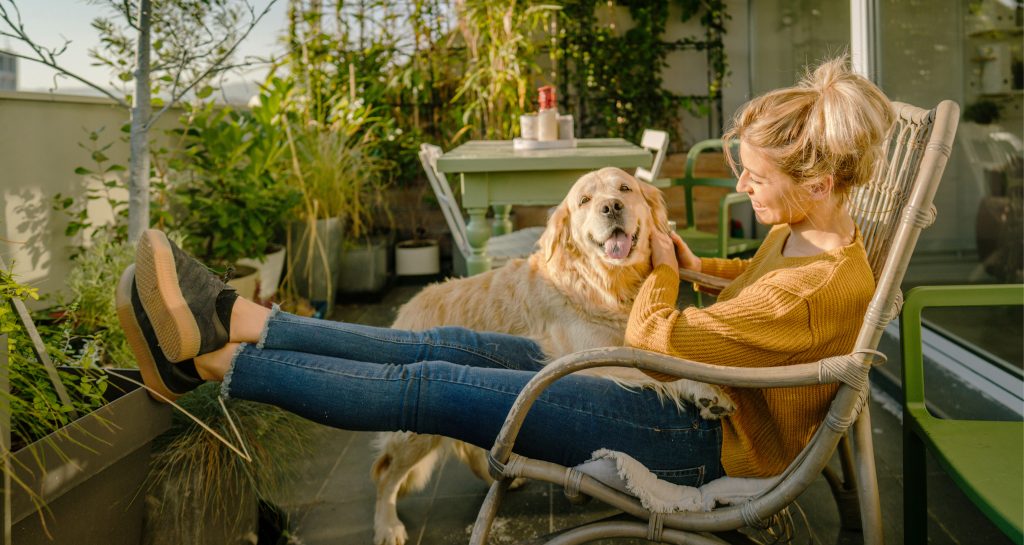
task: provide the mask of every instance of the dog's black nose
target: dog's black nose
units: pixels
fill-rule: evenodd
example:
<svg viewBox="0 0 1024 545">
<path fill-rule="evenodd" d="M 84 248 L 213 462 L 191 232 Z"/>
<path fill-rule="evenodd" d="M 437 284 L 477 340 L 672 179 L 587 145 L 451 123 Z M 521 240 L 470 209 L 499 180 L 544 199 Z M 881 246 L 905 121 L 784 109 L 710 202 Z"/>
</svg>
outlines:
<svg viewBox="0 0 1024 545">
<path fill-rule="evenodd" d="M 612 218 L 615 218 L 621 215 L 624 205 L 619 199 L 610 199 L 604 202 L 601 208 L 602 215 Z"/>
</svg>

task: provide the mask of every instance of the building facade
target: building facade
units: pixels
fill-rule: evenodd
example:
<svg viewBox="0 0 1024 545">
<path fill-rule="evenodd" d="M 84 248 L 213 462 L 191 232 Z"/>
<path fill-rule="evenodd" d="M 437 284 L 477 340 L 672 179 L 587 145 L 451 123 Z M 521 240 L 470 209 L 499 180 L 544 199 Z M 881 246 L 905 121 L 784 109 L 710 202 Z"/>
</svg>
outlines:
<svg viewBox="0 0 1024 545">
<path fill-rule="evenodd" d="M 12 91 L 17 89 L 17 58 L 0 50 L 0 90 L 7 90 Z"/>
</svg>

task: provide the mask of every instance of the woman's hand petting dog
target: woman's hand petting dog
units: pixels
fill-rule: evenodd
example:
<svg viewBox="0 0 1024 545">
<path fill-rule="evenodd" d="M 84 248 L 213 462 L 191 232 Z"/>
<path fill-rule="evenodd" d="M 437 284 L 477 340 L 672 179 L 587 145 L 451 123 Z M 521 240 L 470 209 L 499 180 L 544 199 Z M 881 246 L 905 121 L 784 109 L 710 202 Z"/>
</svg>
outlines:
<svg viewBox="0 0 1024 545">
<path fill-rule="evenodd" d="M 700 258 L 695 255 L 677 233 L 672 232 L 667 235 L 655 229 L 651 234 L 651 254 L 652 268 L 663 264 L 678 268 L 683 268 L 697 272 L 701 272 L 702 266 Z"/>
</svg>

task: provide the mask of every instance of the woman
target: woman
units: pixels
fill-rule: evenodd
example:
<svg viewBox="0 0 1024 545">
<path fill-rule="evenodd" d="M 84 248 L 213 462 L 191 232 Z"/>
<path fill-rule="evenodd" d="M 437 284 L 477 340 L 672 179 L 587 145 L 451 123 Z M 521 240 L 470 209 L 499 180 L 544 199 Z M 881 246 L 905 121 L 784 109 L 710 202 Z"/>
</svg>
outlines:
<svg viewBox="0 0 1024 545">
<path fill-rule="evenodd" d="M 635 300 L 625 337 L 631 346 L 720 365 L 771 366 L 805 362 L 849 352 L 874 287 L 859 233 L 842 204 L 851 187 L 867 182 L 881 153 L 880 145 L 893 120 L 889 102 L 876 86 L 849 71 L 844 58 L 824 63 L 795 87 L 775 91 L 751 101 L 736 118 L 725 140 L 739 138 L 742 169 L 736 190 L 748 193 L 759 221 L 774 227 L 752 260 L 698 259 L 679 238 L 652 233 L 652 272 Z M 530 339 L 449 328 L 410 332 L 297 317 L 243 300 L 156 231 L 148 231 L 138 245 L 136 264 L 125 272 L 118 290 L 119 314 L 148 386 L 171 399 L 208 380 L 222 381 L 223 395 L 273 404 L 321 423 L 353 430 L 404 431 L 446 435 L 489 449 L 516 395 L 546 359 Z M 721 421 L 700 421 L 696 410 L 661 404 L 653 391 L 630 391 L 598 377 L 570 376 L 549 388 L 533 407 L 518 438 L 517 453 L 565 465 L 577 465 L 600 447 L 627 452 L 666 481 L 695 486 L 720 476 L 765 476 L 779 474 L 808 441 L 835 391 L 834 385 L 786 389 L 728 389 L 739 410 Z M 715 304 L 703 309 L 675 309 L 679 267 L 734 279 Z"/>
</svg>

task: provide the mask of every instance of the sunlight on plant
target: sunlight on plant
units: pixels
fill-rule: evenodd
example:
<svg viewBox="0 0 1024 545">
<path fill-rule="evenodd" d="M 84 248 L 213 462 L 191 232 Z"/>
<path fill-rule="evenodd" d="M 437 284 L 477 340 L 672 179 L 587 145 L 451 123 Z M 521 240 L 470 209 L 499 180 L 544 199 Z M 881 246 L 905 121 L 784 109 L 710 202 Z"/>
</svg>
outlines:
<svg viewBox="0 0 1024 545">
<path fill-rule="evenodd" d="M 498 2 L 487 0 L 467 0 L 461 4 L 461 20 L 460 31 L 469 52 L 469 64 L 453 102 L 465 97 L 465 108 L 462 119 L 465 125 L 464 130 L 475 129 L 478 137 L 489 139 L 510 139 L 517 135 L 519 115 L 531 109 L 530 99 L 535 91 L 530 85 L 540 71 L 534 60 L 540 50 L 540 44 L 531 39 L 531 34 L 541 28 L 561 8 L 547 5 L 530 6 L 526 3 L 509 0 Z"/>
<path fill-rule="evenodd" d="M 8 396 L 11 414 L 12 450 L 30 443 L 70 423 L 73 413 L 86 414 L 103 404 L 108 382 L 106 376 L 95 366 L 95 349 L 86 347 L 78 350 L 65 350 L 68 333 L 61 324 L 47 325 L 39 328 L 49 354 L 57 364 L 77 366 L 77 371 L 59 371 L 60 378 L 71 397 L 71 406 L 61 403 L 45 370 L 32 348 L 32 341 L 10 304 L 1 304 L 0 309 L 0 334 L 7 334 L 10 392 Z M 0 269 L 0 300 L 6 301 L 16 297 L 24 299 L 38 299 L 38 291 L 18 282 L 10 272 Z"/>
<path fill-rule="evenodd" d="M 47 532 L 47 506 L 37 491 L 22 479 L 22 475 L 38 474 L 45 467 L 38 441 L 55 433 L 66 439 L 73 439 L 63 431 L 76 417 L 90 413 L 105 403 L 109 384 L 107 376 L 96 365 L 98 358 L 95 346 L 87 342 L 76 350 L 71 348 L 68 324 L 49 324 L 39 328 L 46 350 L 54 362 L 73 367 L 58 369 L 58 377 L 69 395 L 70 404 L 64 404 L 60 399 L 42 363 L 34 352 L 32 341 L 10 302 L 15 298 L 38 300 L 37 290 L 17 281 L 9 271 L 0 268 L 0 335 L 7 335 L 6 346 L 2 347 L 7 357 L 8 391 L 1 392 L 10 414 L 11 451 L 2 453 L 12 465 L 4 467 L 13 484 L 24 493 L 36 508 L 43 531 Z M 11 454 L 26 449 L 34 463 L 34 467 L 19 462 Z M 58 448 L 55 452 L 57 456 L 64 457 L 64 453 Z"/>
</svg>

